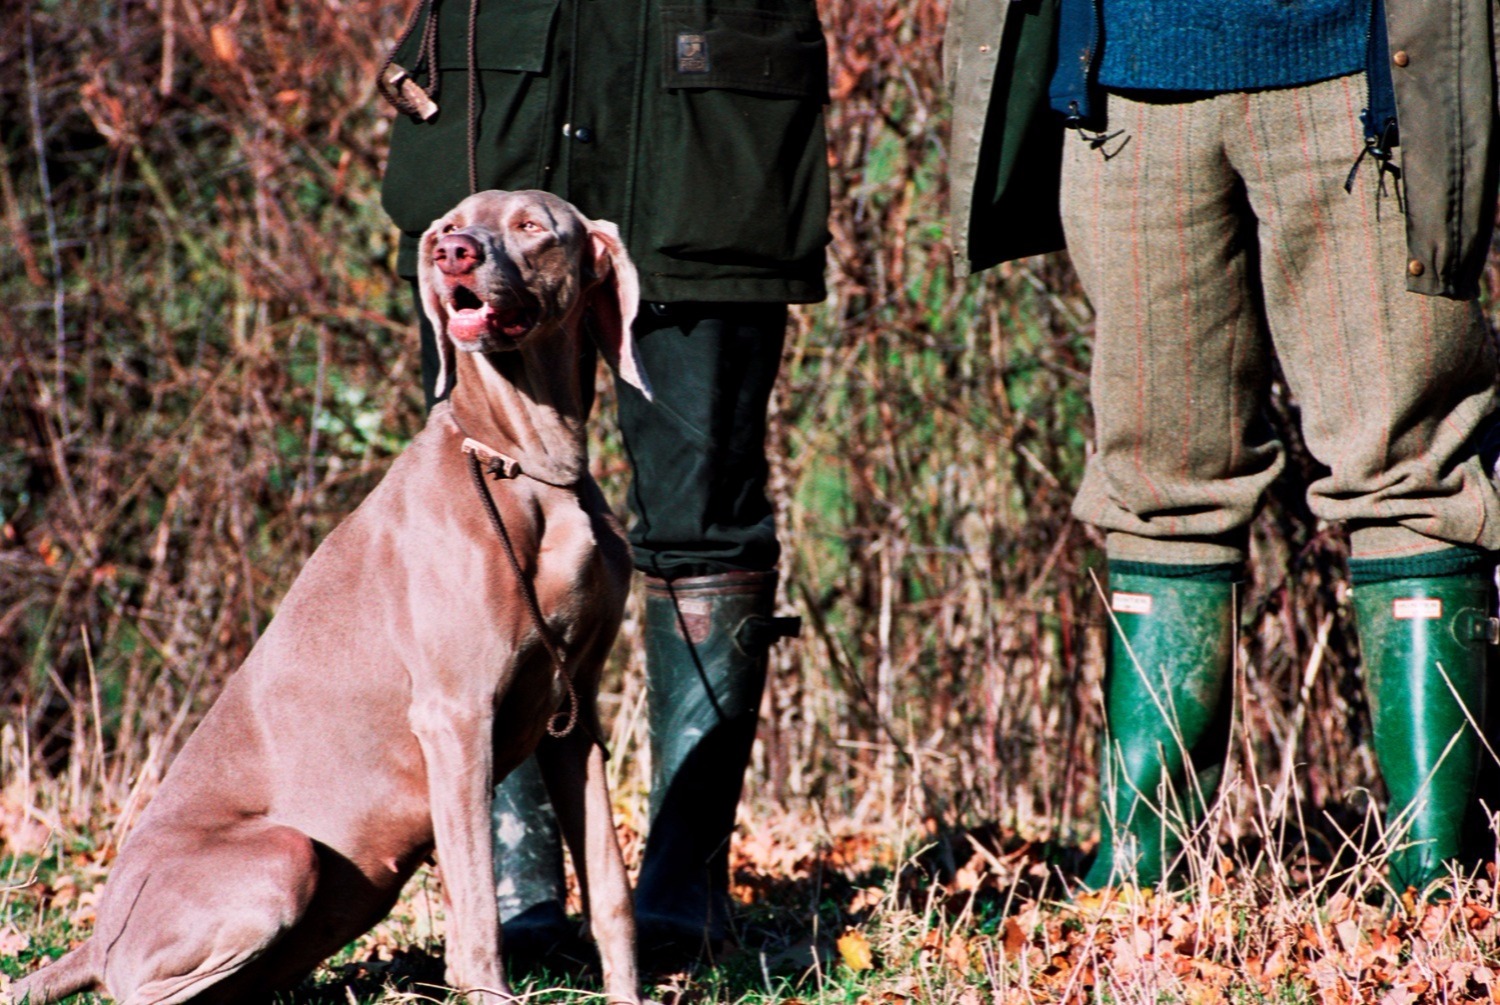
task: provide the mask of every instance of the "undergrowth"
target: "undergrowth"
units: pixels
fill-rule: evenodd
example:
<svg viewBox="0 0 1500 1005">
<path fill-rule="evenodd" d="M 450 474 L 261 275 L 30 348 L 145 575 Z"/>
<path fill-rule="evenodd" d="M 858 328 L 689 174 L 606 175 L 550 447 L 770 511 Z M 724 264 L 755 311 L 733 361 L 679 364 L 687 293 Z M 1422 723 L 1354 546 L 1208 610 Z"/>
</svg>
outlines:
<svg viewBox="0 0 1500 1005">
<path fill-rule="evenodd" d="M 1421 902 L 1386 889 L 1381 879 L 1385 846 L 1349 835 L 1341 853 L 1317 862 L 1296 849 L 1273 863 L 1259 842 L 1199 844 L 1189 853 L 1183 885 L 1173 890 L 1084 890 L 1078 883 L 1084 852 L 991 826 L 933 834 L 915 816 L 876 831 L 763 808 L 746 816 L 732 859 L 738 908 L 735 942 L 718 957 L 647 973 L 646 991 L 661 1003 L 847 1002 L 856 1005 L 1130 1002 L 1423 1002 L 1500 999 L 1500 898 L 1493 864 L 1457 883 L 1453 899 Z M 460 1000 L 443 987 L 441 877 L 437 867 L 421 869 L 388 919 L 331 959 L 284 1001 L 317 1004 Z M 6 889 L 0 904 L 0 984 L 59 954 L 90 930 L 93 906 L 112 853 L 79 833 L 51 836 L 42 848 L 0 861 Z M 510 966 L 517 993 L 528 1002 L 583 1002 L 599 996 L 597 964 L 585 954 Z M 1221 815 L 1247 794 L 1233 783 Z M 635 847 L 637 835 L 622 826 L 625 847 Z"/>
</svg>

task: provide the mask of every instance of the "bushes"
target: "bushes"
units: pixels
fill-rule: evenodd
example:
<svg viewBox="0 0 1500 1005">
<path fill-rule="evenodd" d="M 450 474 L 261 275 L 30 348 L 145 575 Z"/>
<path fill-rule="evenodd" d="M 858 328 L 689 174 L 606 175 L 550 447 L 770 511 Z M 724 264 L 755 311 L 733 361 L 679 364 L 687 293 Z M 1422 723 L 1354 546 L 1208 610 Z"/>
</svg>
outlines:
<svg viewBox="0 0 1500 1005">
<path fill-rule="evenodd" d="M 374 99 L 372 81 L 401 14 L 375 2 L 82 1 L 23 5 L 0 14 L 0 191 L 9 237 L 0 248 L 0 398 L 0 712 L 14 727 L 8 767 L 66 783 L 61 798 L 120 806 L 139 781 L 144 787 L 249 647 L 315 543 L 360 499 L 422 421 L 409 294 L 392 273 L 393 236 L 376 200 L 390 113 Z M 787 542 L 785 603 L 808 617 L 801 644 L 781 647 L 756 764 L 762 795 L 820 798 L 839 813 L 887 815 L 915 780 L 927 815 L 1002 819 L 1065 836 L 1088 832 L 1103 634 L 1092 571 L 1100 566 L 1096 539 L 1067 514 L 1087 448 L 1088 310 L 1063 256 L 1012 264 L 968 283 L 954 282 L 945 243 L 945 106 L 937 54 L 944 13 L 940 0 L 831 0 L 823 7 L 835 72 L 830 118 L 835 202 L 828 302 L 797 311 L 776 406 L 774 486 Z M 1319 532 L 1299 499 L 1312 462 L 1294 450 L 1296 462 L 1255 532 L 1259 574 L 1245 605 L 1243 717 L 1260 778 L 1276 780 L 1294 750 L 1315 803 L 1334 802 L 1370 779 L 1346 613 L 1335 603 L 1343 556 L 1337 537 Z M 626 465 L 612 438 L 608 382 L 603 382 L 596 470 L 621 509 Z M 633 622 L 617 650 L 613 694 L 630 710 L 641 687 Z M 1303 671 L 1316 649 L 1323 667 L 1302 698 Z M 620 746 L 636 740 L 619 715 Z"/>
</svg>

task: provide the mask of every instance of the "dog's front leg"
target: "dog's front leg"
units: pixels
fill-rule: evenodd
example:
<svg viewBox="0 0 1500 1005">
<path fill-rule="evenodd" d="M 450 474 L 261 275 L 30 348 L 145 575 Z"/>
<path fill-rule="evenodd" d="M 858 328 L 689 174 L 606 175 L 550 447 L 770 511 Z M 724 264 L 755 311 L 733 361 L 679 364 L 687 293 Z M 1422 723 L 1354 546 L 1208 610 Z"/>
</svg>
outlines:
<svg viewBox="0 0 1500 1005">
<path fill-rule="evenodd" d="M 568 842 L 588 910 L 590 926 L 600 957 L 608 1005 L 639 1005 L 640 999 L 635 952 L 635 926 L 630 885 L 615 831 L 603 747 L 589 739 L 585 730 L 576 730 L 564 739 L 543 741 L 537 756 L 554 806 Z"/>
<path fill-rule="evenodd" d="M 493 885 L 493 852 L 490 834 L 490 806 L 493 772 L 493 695 L 451 695 L 433 687 L 429 693 L 415 692 L 409 721 L 424 754 L 437 857 L 440 866 L 447 909 L 446 979 L 453 988 L 466 992 L 470 1001 L 480 1005 L 513 1000 L 501 960 L 501 937 Z"/>
</svg>

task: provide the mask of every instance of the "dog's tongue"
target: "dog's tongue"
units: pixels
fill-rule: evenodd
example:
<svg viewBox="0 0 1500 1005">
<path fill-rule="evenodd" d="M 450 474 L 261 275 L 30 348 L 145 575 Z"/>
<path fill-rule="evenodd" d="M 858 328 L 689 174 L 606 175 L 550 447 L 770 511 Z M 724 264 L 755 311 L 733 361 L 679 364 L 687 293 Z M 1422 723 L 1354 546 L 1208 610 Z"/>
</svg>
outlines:
<svg viewBox="0 0 1500 1005">
<path fill-rule="evenodd" d="M 454 310 L 449 316 L 448 329 L 450 336 L 462 341 L 471 341 L 479 338 L 490 330 L 495 311 L 488 304 L 480 307 Z"/>
<path fill-rule="evenodd" d="M 451 336 L 462 341 L 473 341 L 486 334 L 499 334 L 513 339 L 525 334 L 529 327 L 526 323 L 521 311 L 513 309 L 499 310 L 487 304 L 477 308 L 466 308 L 453 311 L 449 319 L 448 329 Z"/>
</svg>

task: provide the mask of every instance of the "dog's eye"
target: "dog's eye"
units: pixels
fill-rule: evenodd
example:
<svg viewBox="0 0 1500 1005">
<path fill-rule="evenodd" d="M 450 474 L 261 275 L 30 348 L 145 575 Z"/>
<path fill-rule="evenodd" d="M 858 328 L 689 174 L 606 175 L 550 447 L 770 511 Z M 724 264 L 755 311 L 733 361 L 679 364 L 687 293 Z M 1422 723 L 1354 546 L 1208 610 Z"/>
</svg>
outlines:
<svg viewBox="0 0 1500 1005">
<path fill-rule="evenodd" d="M 448 223 L 443 226 L 440 232 L 443 234 L 450 234 L 458 229 L 457 225 L 453 223 Z"/>
<path fill-rule="evenodd" d="M 523 221 L 518 225 L 518 229 L 524 232 L 531 233 L 541 233 L 546 229 L 536 221 L 527 219 Z"/>
</svg>

